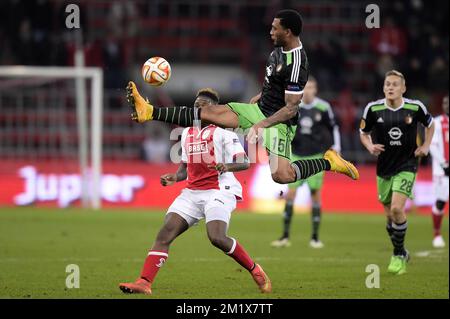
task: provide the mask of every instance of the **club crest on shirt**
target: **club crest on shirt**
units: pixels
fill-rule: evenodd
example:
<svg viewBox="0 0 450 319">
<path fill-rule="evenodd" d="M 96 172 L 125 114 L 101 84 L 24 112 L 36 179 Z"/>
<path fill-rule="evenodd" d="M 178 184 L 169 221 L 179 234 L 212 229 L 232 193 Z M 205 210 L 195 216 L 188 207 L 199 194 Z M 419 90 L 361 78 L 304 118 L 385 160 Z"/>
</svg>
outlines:
<svg viewBox="0 0 450 319">
<path fill-rule="evenodd" d="M 405 123 L 408 124 L 408 125 L 412 123 L 413 119 L 411 115 L 409 113 L 405 118 Z"/>
<path fill-rule="evenodd" d="M 366 123 L 364 119 L 361 119 L 360 124 L 360 129 L 364 129 L 366 127 Z"/>
<path fill-rule="evenodd" d="M 209 130 L 205 130 L 202 135 L 202 139 L 207 139 L 210 134 L 210 131 Z"/>
</svg>

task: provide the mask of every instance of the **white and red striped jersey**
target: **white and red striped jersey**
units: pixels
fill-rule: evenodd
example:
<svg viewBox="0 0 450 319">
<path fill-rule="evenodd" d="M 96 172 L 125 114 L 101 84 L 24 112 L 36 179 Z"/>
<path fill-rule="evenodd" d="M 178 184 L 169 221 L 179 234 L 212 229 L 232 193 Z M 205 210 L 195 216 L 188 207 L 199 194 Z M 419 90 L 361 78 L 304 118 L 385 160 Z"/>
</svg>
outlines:
<svg viewBox="0 0 450 319">
<path fill-rule="evenodd" d="M 232 163 L 238 155 L 246 154 L 236 133 L 221 128 L 213 125 L 209 125 L 201 129 L 194 127 L 188 127 L 183 130 L 181 139 L 182 153 L 182 161 L 187 163 L 187 188 L 193 190 L 202 190 L 219 189 L 233 193 L 238 200 L 242 199 L 242 189 L 241 185 L 232 172 L 220 173 L 214 169 L 208 168 L 208 165 L 222 163 Z"/>
<path fill-rule="evenodd" d="M 433 175 L 438 176 L 443 176 L 444 172 L 442 166 L 449 163 L 449 116 L 445 115 L 440 115 L 435 118 L 435 131 L 430 148 L 430 152 L 432 156 L 432 167 Z"/>
</svg>

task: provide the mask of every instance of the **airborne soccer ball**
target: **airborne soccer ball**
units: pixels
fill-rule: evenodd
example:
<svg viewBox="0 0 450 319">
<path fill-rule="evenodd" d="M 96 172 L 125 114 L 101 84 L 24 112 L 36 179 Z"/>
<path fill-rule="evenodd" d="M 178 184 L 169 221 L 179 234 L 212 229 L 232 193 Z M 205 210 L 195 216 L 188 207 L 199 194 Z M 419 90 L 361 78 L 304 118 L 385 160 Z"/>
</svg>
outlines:
<svg viewBox="0 0 450 319">
<path fill-rule="evenodd" d="M 171 73 L 171 69 L 170 65 L 164 58 L 160 57 L 152 57 L 145 62 L 142 68 L 142 74 L 144 81 L 148 83 L 153 86 L 159 86 L 165 83 L 170 79 Z"/>
</svg>

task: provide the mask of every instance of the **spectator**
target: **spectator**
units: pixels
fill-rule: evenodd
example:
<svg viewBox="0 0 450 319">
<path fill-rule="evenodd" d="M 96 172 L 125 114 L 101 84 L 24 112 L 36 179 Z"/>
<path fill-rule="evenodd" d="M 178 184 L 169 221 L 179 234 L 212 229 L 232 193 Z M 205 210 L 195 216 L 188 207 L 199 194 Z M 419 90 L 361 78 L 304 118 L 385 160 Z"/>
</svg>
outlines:
<svg viewBox="0 0 450 319">
<path fill-rule="evenodd" d="M 399 56 L 403 55 L 406 51 L 407 47 L 406 38 L 406 33 L 399 27 L 395 26 L 394 21 L 391 17 L 388 17 L 382 25 L 381 28 L 375 29 L 372 31 L 370 41 L 372 50 L 380 55 L 389 54 L 395 56 Z"/>
</svg>

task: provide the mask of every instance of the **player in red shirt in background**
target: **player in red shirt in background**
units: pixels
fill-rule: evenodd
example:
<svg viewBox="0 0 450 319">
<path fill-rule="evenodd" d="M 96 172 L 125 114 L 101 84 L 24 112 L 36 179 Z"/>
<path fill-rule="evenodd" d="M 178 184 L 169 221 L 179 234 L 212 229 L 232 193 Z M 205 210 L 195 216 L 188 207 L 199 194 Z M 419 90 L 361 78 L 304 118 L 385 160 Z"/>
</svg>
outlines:
<svg viewBox="0 0 450 319">
<path fill-rule="evenodd" d="M 266 293 L 271 292 L 271 281 L 260 266 L 255 263 L 241 245 L 233 238 L 227 236 L 227 232 L 231 213 L 236 207 L 236 201 L 242 199 L 242 187 L 232 172 L 248 169 L 249 165 L 248 159 L 238 137 L 234 132 L 228 131 L 214 125 L 209 125 L 200 127 L 194 126 L 185 128 L 182 134 L 181 142 L 182 150 L 182 161 L 176 173 L 161 175 L 161 183 L 164 187 L 187 179 L 187 184 L 185 188 L 168 209 L 163 227 L 161 228 L 151 249 L 145 261 L 140 277 L 133 283 L 122 283 L 118 286 L 125 293 L 135 293 L 152 294 L 151 286 L 158 271 L 168 257 L 169 248 L 174 239 L 204 218 L 206 225 L 208 237 L 213 245 L 223 251 L 251 273 L 261 292 Z M 219 102 L 218 94 L 213 89 L 202 89 L 198 92 L 194 105 L 200 108 L 206 105 L 213 105 Z"/>
<path fill-rule="evenodd" d="M 449 198 L 449 101 L 448 96 L 443 98 L 442 106 L 443 113 L 435 118 L 435 131 L 430 148 L 430 152 L 432 156 L 433 188 L 436 199 L 436 201 L 432 211 L 434 234 L 433 247 L 437 248 L 441 248 L 445 247 L 445 242 L 441 234 L 441 227 L 445 205 Z"/>
</svg>

